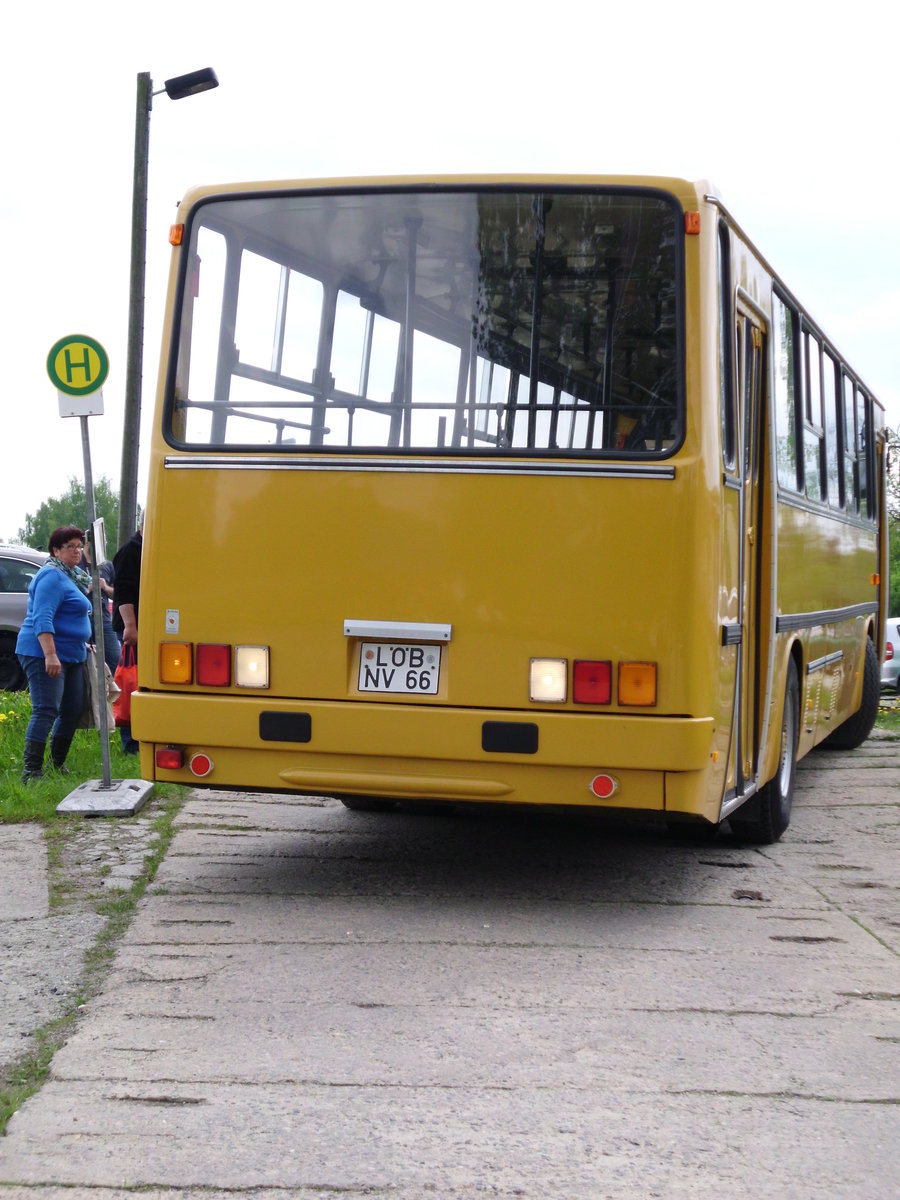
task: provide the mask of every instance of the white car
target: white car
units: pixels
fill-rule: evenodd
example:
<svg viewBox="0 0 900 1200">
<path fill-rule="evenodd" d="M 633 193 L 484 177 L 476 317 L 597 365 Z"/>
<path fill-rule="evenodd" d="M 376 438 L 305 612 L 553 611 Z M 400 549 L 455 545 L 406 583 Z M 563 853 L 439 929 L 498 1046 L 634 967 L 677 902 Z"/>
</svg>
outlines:
<svg viewBox="0 0 900 1200">
<path fill-rule="evenodd" d="M 882 655 L 881 688 L 900 692 L 900 618 L 896 617 L 886 619 L 885 634 L 885 642 Z"/>
<path fill-rule="evenodd" d="M 14 691 L 25 687 L 25 679 L 15 654 L 15 645 L 18 632 L 26 613 L 28 588 L 31 580 L 48 557 L 47 552 L 36 551 L 30 547 L 18 545 L 0 545 L 0 691 Z"/>
</svg>

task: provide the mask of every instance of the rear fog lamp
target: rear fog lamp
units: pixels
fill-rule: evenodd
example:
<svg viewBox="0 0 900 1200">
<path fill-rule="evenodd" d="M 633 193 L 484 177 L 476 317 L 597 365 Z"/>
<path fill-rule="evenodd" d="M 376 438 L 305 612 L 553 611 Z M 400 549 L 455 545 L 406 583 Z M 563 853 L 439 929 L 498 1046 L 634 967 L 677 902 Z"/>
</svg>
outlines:
<svg viewBox="0 0 900 1200">
<path fill-rule="evenodd" d="M 196 648 L 196 670 L 197 684 L 205 686 L 229 686 L 231 682 L 231 646 L 222 644 L 198 644 Z"/>
<path fill-rule="evenodd" d="M 235 647 L 234 661 L 235 671 L 235 684 L 240 687 L 253 688 L 267 688 L 269 684 L 269 650 L 268 646 L 250 645 L 240 645 Z"/>
<path fill-rule="evenodd" d="M 607 705 L 611 703 L 612 676 L 612 665 L 610 661 L 575 660 L 573 668 L 573 698 L 576 703 Z"/>
<path fill-rule="evenodd" d="M 530 660 L 530 699 L 535 702 L 564 703 L 567 695 L 567 659 L 552 659 L 536 658 Z"/>
<path fill-rule="evenodd" d="M 657 702 L 657 664 L 652 662 L 620 662 L 618 666 L 618 704 L 625 706 L 654 706 Z"/>
<path fill-rule="evenodd" d="M 157 768 L 169 770 L 180 770 L 183 766 L 183 751 L 179 748 L 172 746 L 156 749 L 155 759 Z"/>
<path fill-rule="evenodd" d="M 192 643 L 160 642 L 159 661 L 160 682 L 164 683 L 177 684 L 192 683 Z"/>
</svg>

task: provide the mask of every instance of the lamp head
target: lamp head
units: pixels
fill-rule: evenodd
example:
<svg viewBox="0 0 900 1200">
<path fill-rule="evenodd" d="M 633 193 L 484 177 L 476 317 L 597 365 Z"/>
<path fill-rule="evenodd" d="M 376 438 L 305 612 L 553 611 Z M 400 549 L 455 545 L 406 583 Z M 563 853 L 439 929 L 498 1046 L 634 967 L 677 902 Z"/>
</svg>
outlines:
<svg viewBox="0 0 900 1200">
<path fill-rule="evenodd" d="M 212 68 L 208 67 L 183 75 L 175 77 L 165 81 L 164 90 L 170 99 L 179 99 L 216 88 L 219 82 L 215 72 Z"/>
</svg>

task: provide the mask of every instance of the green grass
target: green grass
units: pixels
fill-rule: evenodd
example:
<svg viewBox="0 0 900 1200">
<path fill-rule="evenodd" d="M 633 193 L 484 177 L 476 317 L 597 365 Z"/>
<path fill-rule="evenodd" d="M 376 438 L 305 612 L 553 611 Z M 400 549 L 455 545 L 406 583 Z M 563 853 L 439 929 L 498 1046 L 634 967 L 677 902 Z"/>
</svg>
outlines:
<svg viewBox="0 0 900 1200">
<path fill-rule="evenodd" d="M 900 705 L 896 701 L 891 704 L 889 704 L 883 695 L 881 704 L 876 722 L 876 728 L 900 735 Z"/>
<path fill-rule="evenodd" d="M 95 729 L 77 731 L 65 764 L 69 774 L 63 775 L 49 768 L 49 746 L 45 761 L 45 779 L 24 784 L 20 779 L 23 766 L 24 737 L 31 710 L 28 690 L 12 693 L 0 691 L 0 823 L 17 823 L 25 821 L 47 822 L 54 818 L 57 805 L 78 785 L 92 779 L 102 779 L 102 757 L 99 731 Z M 113 779 L 140 778 L 139 757 L 122 753 L 120 735 L 115 730 L 110 737 L 110 772 Z"/>
</svg>

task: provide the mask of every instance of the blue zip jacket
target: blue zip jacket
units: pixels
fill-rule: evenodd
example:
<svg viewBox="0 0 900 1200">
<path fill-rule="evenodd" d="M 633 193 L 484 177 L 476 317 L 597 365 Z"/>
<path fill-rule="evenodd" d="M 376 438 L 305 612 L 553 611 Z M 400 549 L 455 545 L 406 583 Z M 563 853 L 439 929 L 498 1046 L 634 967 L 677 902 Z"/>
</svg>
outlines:
<svg viewBox="0 0 900 1200">
<path fill-rule="evenodd" d="M 26 616 L 17 637 L 16 654 L 41 658 L 45 655 L 38 639 L 38 634 L 51 633 L 54 637 L 57 655 L 62 662 L 83 662 L 86 658 L 86 642 L 91 639 L 91 602 L 78 588 L 63 571 L 47 563 L 37 572 L 30 584 Z"/>
</svg>

